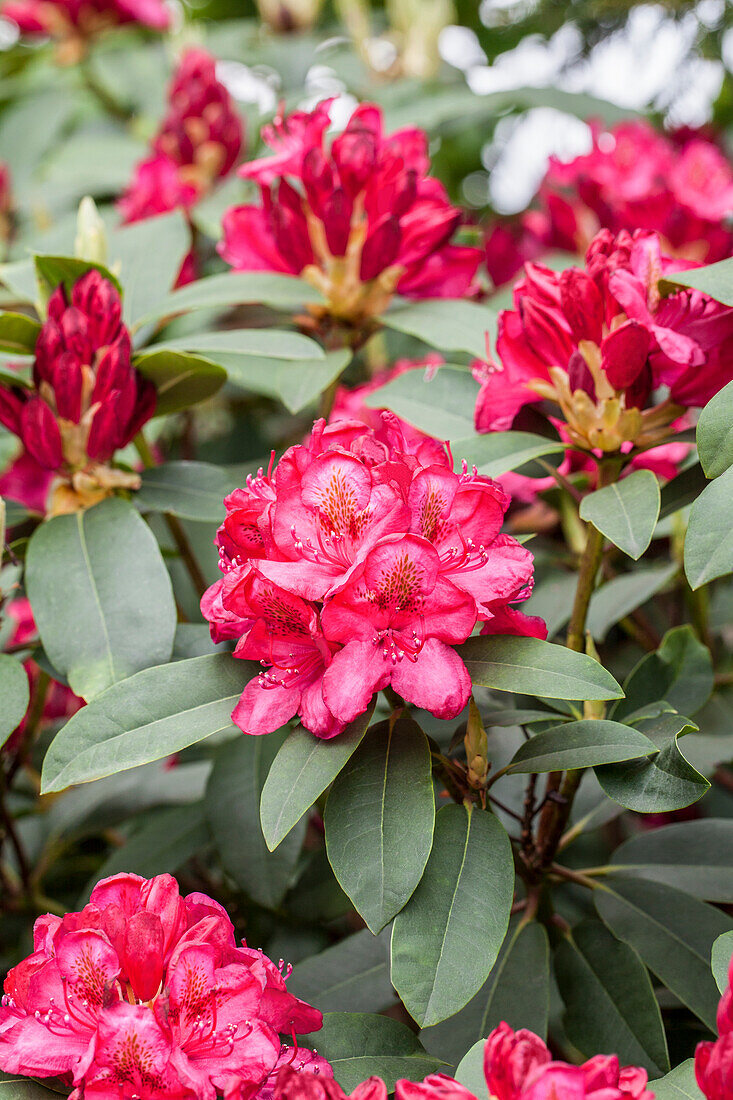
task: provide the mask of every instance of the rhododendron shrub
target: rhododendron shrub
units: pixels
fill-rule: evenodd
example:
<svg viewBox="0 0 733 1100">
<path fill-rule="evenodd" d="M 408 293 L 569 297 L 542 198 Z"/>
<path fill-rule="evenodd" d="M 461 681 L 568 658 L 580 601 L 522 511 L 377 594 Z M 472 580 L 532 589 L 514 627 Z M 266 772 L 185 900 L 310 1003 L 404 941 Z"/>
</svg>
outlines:
<svg viewBox="0 0 733 1100">
<path fill-rule="evenodd" d="M 222 577 L 204 596 L 201 609 L 210 622 L 213 640 L 238 638 L 235 655 L 260 661 L 264 670 L 248 685 L 231 717 L 246 734 L 271 733 L 297 712 L 305 727 L 321 737 L 333 737 L 367 708 L 374 692 L 390 686 L 406 700 L 443 718 L 453 718 L 466 706 L 471 688 L 470 676 L 453 646 L 466 640 L 478 622 L 500 623 L 500 632 L 543 634 L 543 624 L 528 621 L 508 604 L 528 598 L 532 584 L 532 555 L 499 531 L 509 500 L 496 483 L 473 473 L 451 471 L 447 451 L 432 440 L 406 439 L 398 422 L 384 414 L 378 431 L 355 421 L 317 422 L 308 444 L 292 447 L 266 476 L 263 472 L 226 498 L 227 516 L 217 535 Z"/>
<path fill-rule="evenodd" d="M 140 5 L 29 3 L 40 21 L 34 37 L 0 19 L 0 885 L 0 1100 L 388 1100 L 730 1100 L 730 987 L 719 1004 L 733 931 L 732 829 L 733 333 L 729 73 L 716 58 L 731 18 L 725 5 L 699 5 L 672 26 L 660 8 L 639 11 L 650 78 L 668 70 L 669 30 L 705 43 L 680 96 L 665 86 L 651 105 L 671 125 L 721 90 L 705 129 L 672 131 L 569 88 L 595 80 L 595 42 L 626 19 L 625 10 L 600 19 L 557 85 L 477 95 L 522 61 L 518 25 L 547 28 L 543 6 L 448 5 L 442 0 L 391 0 L 389 5 L 300 3 Z M 483 250 L 489 198 L 507 207 L 532 191 L 529 160 L 593 112 L 592 150 L 568 164 L 555 160 L 527 217 L 504 220 Z M 553 4 L 548 57 L 565 41 L 561 5 Z M 574 4 L 571 42 L 580 42 L 590 17 Z M 530 158 L 520 144 L 548 123 Z M 500 266 L 516 285 L 495 291 Z"/>
<path fill-rule="evenodd" d="M 450 203 L 442 183 L 428 175 L 429 165 L 426 134 L 414 127 L 385 135 L 381 109 L 372 103 L 357 106 L 342 133 L 328 141 L 330 102 L 325 100 L 312 111 L 277 117 L 262 133 L 272 153 L 242 166 L 239 174 L 259 184 L 262 204 L 234 206 L 224 214 L 221 255 L 235 270 L 284 272 L 301 275 L 323 293 L 327 305 L 313 312 L 358 327 L 386 308 L 395 292 L 410 298 L 470 296 L 481 257 L 477 249 L 450 243 L 462 213 Z"/>
</svg>

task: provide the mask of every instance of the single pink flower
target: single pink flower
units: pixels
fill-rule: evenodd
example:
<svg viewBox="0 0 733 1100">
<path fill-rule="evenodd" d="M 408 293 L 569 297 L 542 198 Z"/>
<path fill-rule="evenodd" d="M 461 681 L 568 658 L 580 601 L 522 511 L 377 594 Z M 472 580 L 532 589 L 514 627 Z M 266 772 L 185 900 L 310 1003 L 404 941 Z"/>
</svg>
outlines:
<svg viewBox="0 0 733 1100">
<path fill-rule="evenodd" d="M 262 205 L 243 205 L 229 209 L 223 219 L 224 239 L 218 250 L 236 270 L 272 270 L 301 275 L 323 292 L 328 304 L 314 311 L 318 317 L 327 315 L 349 323 L 361 324 L 385 308 L 395 291 L 409 297 L 460 297 L 474 292 L 474 281 L 480 258 L 479 250 L 450 244 L 462 213 L 451 205 L 442 184 L 427 175 L 429 167 L 426 135 L 412 127 L 388 136 L 383 133 L 381 109 L 370 103 L 359 105 L 344 130 L 328 147 L 325 140 L 331 100 L 310 111 L 279 117 L 262 131 L 264 140 L 275 153 L 242 166 L 240 174 L 260 184 Z"/>
<path fill-rule="evenodd" d="M 22 33 L 31 36 L 42 34 L 63 40 L 78 36 L 84 39 L 93 37 L 109 26 L 133 23 L 161 32 L 168 29 L 170 22 L 170 13 L 163 0 L 5 0 L 0 7 L 0 14 L 16 22 Z"/>
<path fill-rule="evenodd" d="M 733 957 L 729 967 L 728 984 L 721 998 L 717 1013 L 718 1039 L 713 1042 L 701 1042 L 697 1047 L 695 1054 L 695 1072 L 698 1085 L 707 1100 L 728 1100 L 733 1090 Z"/>
</svg>

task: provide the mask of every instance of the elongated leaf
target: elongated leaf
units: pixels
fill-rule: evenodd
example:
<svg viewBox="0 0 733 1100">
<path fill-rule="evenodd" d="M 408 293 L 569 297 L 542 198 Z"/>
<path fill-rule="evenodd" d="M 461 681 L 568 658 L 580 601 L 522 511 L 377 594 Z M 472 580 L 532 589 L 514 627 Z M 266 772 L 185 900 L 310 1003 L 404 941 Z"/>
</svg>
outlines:
<svg viewBox="0 0 733 1100">
<path fill-rule="evenodd" d="M 444 298 L 436 299 L 426 299 L 390 309 L 380 317 L 381 322 L 388 327 L 415 337 L 434 348 L 444 351 L 461 351 L 483 360 L 486 356 L 488 334 L 492 342 L 496 326 L 496 312 L 488 306 L 467 301 Z"/>
<path fill-rule="evenodd" d="M 695 589 L 719 577 L 733 572 L 733 467 L 729 467 L 722 475 L 708 485 L 692 506 L 685 541 L 684 558 L 685 572 L 691 587 Z"/>
<path fill-rule="evenodd" d="M 215 355 L 221 352 L 246 356 L 253 356 L 259 359 L 280 359 L 309 360 L 325 358 L 325 353 L 319 343 L 305 336 L 285 330 L 247 328 L 216 331 L 194 332 L 177 338 L 163 340 L 159 346 L 174 349 Z"/>
<path fill-rule="evenodd" d="M 727 259 L 713 264 L 698 268 L 667 274 L 664 282 L 669 285 L 692 287 L 702 291 L 724 305 L 733 306 L 733 260 Z"/>
<path fill-rule="evenodd" d="M 375 408 L 387 408 L 423 431 L 440 439 L 463 439 L 475 436 L 473 412 L 479 387 L 469 370 L 459 366 L 443 365 L 434 374 L 418 369 L 402 373 L 366 397 L 366 404 Z"/>
<path fill-rule="evenodd" d="M 322 740 L 315 737 L 307 730 L 300 728 L 292 732 L 277 753 L 263 787 L 260 805 L 262 831 L 270 851 L 274 850 L 342 770 L 363 739 L 374 710 L 374 705 L 356 719 L 334 740 Z"/>
<path fill-rule="evenodd" d="M 621 575 L 605 583 L 592 594 L 587 618 L 586 627 L 596 641 L 603 641 L 609 629 L 632 611 L 646 603 L 674 577 L 678 570 L 676 562 L 647 569 L 637 569 L 627 574 Z"/>
<path fill-rule="evenodd" d="M 405 1024 L 385 1016 L 337 1012 L 324 1014 L 323 1029 L 299 1039 L 300 1045 L 314 1048 L 331 1063 L 336 1080 L 347 1093 L 368 1077 L 372 1075 L 383 1078 L 388 1091 L 392 1091 L 397 1079 L 421 1080 L 427 1075 L 442 1069 L 442 1063 L 425 1052 L 416 1037 Z"/>
<path fill-rule="evenodd" d="M 34 254 L 33 261 L 37 280 L 45 302 L 57 286 L 63 286 L 68 295 L 78 279 L 91 270 L 97 270 L 123 294 L 121 283 L 109 269 L 102 264 L 69 256 Z"/>
<path fill-rule="evenodd" d="M 328 857 L 340 884 L 375 935 L 400 911 L 412 895 L 423 873 L 432 845 L 435 812 L 430 749 L 426 736 L 412 719 L 401 719 L 394 723 L 384 722 L 372 726 L 335 781 L 329 794 L 324 817 Z"/>
<path fill-rule="evenodd" d="M 564 647 L 533 638 L 505 636 L 472 637 L 457 649 L 466 664 L 474 684 L 495 689 L 569 700 L 600 700 L 620 698 L 623 692 L 612 676 L 600 664 L 584 654 L 579 654 Z"/>
<path fill-rule="evenodd" d="M 86 901 L 93 885 L 99 880 L 122 872 L 138 874 L 148 878 L 165 873 L 174 873 L 191 857 L 209 844 L 211 839 L 204 812 L 203 802 L 191 805 L 168 807 L 145 813 L 142 817 L 140 828 L 135 830 L 124 845 L 115 850 L 99 869 L 85 892 L 82 904 Z"/>
<path fill-rule="evenodd" d="M 469 1044 L 480 1042 L 482 1050 L 487 1035 L 504 1020 L 514 1029 L 527 1028 L 544 1038 L 547 1034 L 550 988 L 549 947 L 547 932 L 541 924 L 533 922 L 524 925 L 515 917 L 486 983 L 465 1008 L 446 1020 L 421 1032 L 421 1040 L 428 1051 L 454 1065 L 461 1060 Z"/>
<path fill-rule="evenodd" d="M 24 355 L 33 354 L 40 327 L 40 323 L 23 314 L 3 311 L 0 315 L 0 351 Z"/>
<path fill-rule="evenodd" d="M 661 751 L 652 757 L 596 767 L 596 775 L 605 792 L 621 805 L 642 813 L 667 812 L 690 805 L 699 799 L 709 789 L 710 783 L 687 760 L 679 748 L 678 738 L 698 728 L 687 719 L 675 714 L 662 714 L 654 718 L 639 721 L 636 726 L 648 735 Z"/>
<path fill-rule="evenodd" d="M 661 1079 L 651 1082 L 650 1089 L 654 1094 L 656 1100 L 704 1100 L 703 1094 L 699 1088 L 696 1081 L 693 1059 L 688 1059 Z"/>
<path fill-rule="evenodd" d="M 676 823 L 633 836 L 614 850 L 611 863 L 614 873 L 657 881 L 676 887 L 705 900 L 723 903 L 733 903 L 733 820 L 720 818 Z"/>
<path fill-rule="evenodd" d="M 324 1012 L 378 1012 L 392 1004 L 395 998 L 389 978 L 389 942 L 387 932 L 375 937 L 366 929 L 342 940 L 318 954 L 296 964 L 288 980 L 288 991 Z"/>
<path fill-rule="evenodd" d="M 302 847 L 306 824 L 304 819 L 273 852 L 268 851 L 259 822 L 259 807 L 262 788 L 273 759 L 285 740 L 287 730 L 264 737 L 241 737 L 218 748 L 205 797 L 206 815 L 224 868 L 248 896 L 264 907 L 274 908 L 280 904 L 293 880 L 295 867 Z"/>
<path fill-rule="evenodd" d="M 290 412 L 296 413 L 315 400 L 343 372 L 350 361 L 352 353 L 349 349 L 340 349 L 312 359 L 294 359 L 258 358 L 254 356 L 222 352 L 216 354 L 217 361 L 226 369 L 230 384 L 280 400 Z"/>
<path fill-rule="evenodd" d="M 60 1095 L 37 1081 L 19 1077 L 15 1078 L 0 1074 L 0 1100 L 52 1100 Z"/>
<path fill-rule="evenodd" d="M 733 382 L 729 382 L 724 388 L 715 395 L 701 411 L 696 430 L 697 446 L 701 464 L 707 477 L 714 478 L 720 475 L 733 464 Z"/>
<path fill-rule="evenodd" d="M 110 266 L 117 273 L 124 288 L 123 315 L 127 324 L 136 327 L 140 325 L 141 319 L 166 297 L 175 283 L 185 257 L 191 246 L 190 229 L 183 211 L 177 210 L 116 229 L 108 235 L 108 253 Z"/>
<path fill-rule="evenodd" d="M 633 879 L 619 879 L 614 880 L 613 889 L 597 889 L 593 895 L 599 915 L 613 934 L 636 950 L 648 968 L 711 1029 L 715 1031 L 715 1018 L 719 996 L 710 968 L 711 949 L 716 938 L 733 927 L 733 921 L 718 910 L 682 892 L 660 884 Z"/>
<path fill-rule="evenodd" d="M 653 1076 L 670 1068 L 666 1039 L 660 1012 L 647 971 L 635 950 L 612 935 L 600 921 L 588 920 L 575 927 L 572 940 L 562 940 L 555 953 L 555 974 L 565 1007 L 564 1024 L 569 1040 L 586 1057 L 592 1057 L 596 1051 L 613 1049 L 622 1064 L 642 1065 Z"/>
<path fill-rule="evenodd" d="M 464 459 L 470 467 L 475 465 L 480 473 L 493 478 L 522 466 L 534 459 L 564 452 L 565 446 L 561 441 L 532 433 L 517 431 L 505 431 L 473 436 L 463 439 L 452 439 L 452 446 L 456 469 L 460 470 Z"/>
<path fill-rule="evenodd" d="M 42 779 L 44 791 L 57 791 L 76 783 L 83 783 L 165 757 L 218 733 L 232 730 L 230 715 L 246 683 L 256 672 L 256 667 L 223 654 L 213 654 L 147 669 L 111 687 L 70 719 L 55 738 L 45 756 Z"/>
<path fill-rule="evenodd" d="M 176 612 L 170 580 L 153 533 L 128 501 L 111 498 L 81 513 L 56 517 L 38 527 L 29 544 L 26 565 L 26 587 L 43 645 L 53 666 L 66 676 L 72 689 L 88 701 L 112 684 L 142 669 L 170 660 L 176 621 Z"/>
<path fill-rule="evenodd" d="M 201 462 L 171 462 L 143 471 L 141 488 L 135 495 L 134 504 L 140 511 L 169 512 L 182 518 L 203 522 L 220 523 L 224 516 L 223 498 L 232 489 L 232 477 L 220 467 Z"/>
<path fill-rule="evenodd" d="M 713 687 L 713 672 L 711 656 L 707 648 L 700 643 L 690 626 L 681 626 L 668 631 L 656 653 L 645 655 L 624 682 L 625 698 L 614 706 L 611 716 L 616 720 L 621 720 L 650 703 L 665 700 L 680 713 L 693 715 L 707 702 Z"/>
<path fill-rule="evenodd" d="M 28 676 L 21 662 L 15 657 L 5 654 L 0 654 L 0 749 L 24 717 L 29 701 L 29 687 Z"/>
<path fill-rule="evenodd" d="M 722 934 L 714 941 L 711 953 L 711 967 L 716 984 L 721 994 L 724 993 L 729 984 L 730 964 L 733 957 L 733 930 Z"/>
<path fill-rule="evenodd" d="M 484 1070 L 484 1053 L 486 1042 L 485 1037 L 474 1043 L 470 1049 L 463 1057 L 457 1067 L 455 1079 L 475 1096 L 479 1097 L 483 1096 L 486 1090 L 486 1080 Z"/>
<path fill-rule="evenodd" d="M 168 349 L 159 349 L 146 352 L 135 356 L 133 362 L 142 375 L 153 383 L 157 392 L 155 416 L 167 415 L 189 407 L 215 394 L 226 381 L 226 372 L 222 366 L 204 357 Z"/>
<path fill-rule="evenodd" d="M 228 307 L 247 302 L 259 302 L 289 311 L 310 302 L 322 303 L 324 299 L 318 291 L 302 280 L 291 276 L 267 272 L 228 272 L 202 279 L 176 290 L 161 301 L 140 320 L 146 322 L 177 313 L 185 313 L 204 308 Z"/>
<path fill-rule="evenodd" d="M 699 463 L 695 463 L 684 470 L 664 486 L 661 491 L 660 521 L 694 502 L 707 485 L 705 476 Z"/>
<path fill-rule="evenodd" d="M 660 490 L 655 474 L 648 470 L 638 470 L 618 482 L 589 494 L 580 503 L 580 515 L 583 520 L 590 522 L 613 543 L 635 560 L 641 557 L 650 543 L 660 510 Z"/>
<path fill-rule="evenodd" d="M 560 725 L 540 733 L 522 744 L 511 761 L 512 771 L 528 773 L 580 768 L 599 764 L 634 759 L 656 751 L 657 746 L 650 739 L 631 727 L 613 721 L 590 719 Z"/>
<path fill-rule="evenodd" d="M 409 1013 L 423 1027 L 431 1026 L 463 1008 L 485 982 L 497 956 L 507 929 L 514 884 L 514 869 L 508 837 L 495 817 L 484 811 L 453 805 L 445 807 L 437 814 L 433 847 L 422 880 L 410 901 L 394 921 L 391 951 L 392 981 Z M 473 960 L 470 966 L 464 965 L 467 958 Z"/>
</svg>

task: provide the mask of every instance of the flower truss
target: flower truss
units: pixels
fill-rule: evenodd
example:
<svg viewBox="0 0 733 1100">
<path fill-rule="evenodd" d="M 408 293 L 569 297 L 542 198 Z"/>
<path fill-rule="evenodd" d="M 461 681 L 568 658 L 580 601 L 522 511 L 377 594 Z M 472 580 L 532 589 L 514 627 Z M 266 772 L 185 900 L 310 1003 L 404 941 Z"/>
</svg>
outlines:
<svg viewBox="0 0 733 1100">
<path fill-rule="evenodd" d="M 207 591 L 201 605 L 215 640 L 237 638 L 236 656 L 261 662 L 262 670 L 246 687 L 232 717 L 244 732 L 262 735 L 280 727 L 296 714 L 317 737 L 332 737 L 366 709 L 374 692 L 391 685 L 402 698 L 443 718 L 454 718 L 466 705 L 471 689 L 470 677 L 454 646 L 466 640 L 480 620 L 485 632 L 545 634 L 544 624 L 509 606 L 531 594 L 533 570 L 531 554 L 499 529 L 510 500 L 497 483 L 474 472 L 453 473 L 446 449 L 416 434 L 406 439 L 397 418 L 384 413 L 378 431 L 358 421 L 316 422 L 310 441 L 287 450 L 274 471 L 262 473 L 226 498 L 227 516 L 217 536 L 223 578 Z"/>
</svg>

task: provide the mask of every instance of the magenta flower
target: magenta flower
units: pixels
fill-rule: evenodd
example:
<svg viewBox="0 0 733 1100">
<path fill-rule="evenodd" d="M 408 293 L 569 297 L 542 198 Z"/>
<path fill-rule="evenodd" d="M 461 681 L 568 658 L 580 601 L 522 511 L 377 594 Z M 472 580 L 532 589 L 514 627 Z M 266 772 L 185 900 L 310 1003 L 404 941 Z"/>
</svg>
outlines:
<svg viewBox="0 0 733 1100">
<path fill-rule="evenodd" d="M 63 917 L 39 917 L 34 928 L 34 953 L 7 974 L 0 1012 L 0 1067 L 5 1073 L 60 1078 L 75 1098 L 137 1096 L 145 1100 L 215 1100 L 216 1096 L 248 1100 L 267 1086 L 271 1074 L 297 1052 L 282 1048 L 278 1033 L 308 1032 L 321 1027 L 322 1014 L 288 993 L 283 975 L 262 952 L 236 946 L 232 924 L 219 904 L 201 893 L 181 897 L 175 880 L 166 874 L 147 881 L 135 875 L 121 874 L 97 884 L 85 909 Z M 331 1072 L 327 1063 L 311 1054 L 301 1055 L 299 1065 L 304 1073 Z"/>
<path fill-rule="evenodd" d="M 453 473 L 446 448 L 406 426 L 390 413 L 380 414 L 377 428 L 357 420 L 317 421 L 307 444 L 289 448 L 275 469 L 258 475 L 226 498 L 227 516 L 216 537 L 223 577 L 207 590 L 200 604 L 215 640 L 238 638 L 235 656 L 260 661 L 263 671 L 245 689 L 232 718 L 248 734 L 274 731 L 295 715 L 318 737 L 332 737 L 367 707 L 374 692 L 391 684 L 406 700 L 446 718 L 462 711 L 471 689 L 470 677 L 453 646 L 466 640 L 479 621 L 493 632 L 545 636 L 545 625 L 510 607 L 532 593 L 532 555 L 500 530 L 509 499 L 496 483 L 476 473 Z"/>
<path fill-rule="evenodd" d="M 0 385 L 0 421 L 21 440 L 28 455 L 43 469 L 54 473 L 49 506 L 50 514 L 77 510 L 110 495 L 117 487 L 136 488 L 139 484 L 138 476 L 110 466 L 115 452 L 128 444 L 146 421 L 155 413 L 156 391 L 132 366 L 130 336 L 122 320 L 121 300 L 117 289 L 96 270 L 90 270 L 75 283 L 69 296 L 62 285 L 56 288 L 48 302 L 48 317 L 37 338 L 32 387 Z"/>
<path fill-rule="evenodd" d="M 132 23 L 161 32 L 167 30 L 170 24 L 170 12 L 163 0 L 4 0 L 0 6 L 0 14 L 16 23 L 22 34 L 30 36 L 48 35 L 60 42 L 62 51 L 60 59 L 67 63 L 75 63 L 85 51 L 87 41 L 110 27 Z"/>
<path fill-rule="evenodd" d="M 733 1092 L 733 959 L 731 959 L 728 985 L 721 998 L 717 1013 L 718 1039 L 713 1042 L 701 1042 L 697 1047 L 695 1054 L 695 1073 L 698 1085 L 707 1100 L 727 1100 Z"/>
<path fill-rule="evenodd" d="M 603 452 L 621 451 L 626 444 L 650 444 L 666 438 L 670 425 L 688 405 L 703 404 L 733 376 L 733 311 L 696 291 L 680 291 L 662 299 L 658 282 L 676 266 L 661 254 L 658 236 L 649 233 L 621 234 L 615 238 L 606 229 L 598 234 L 587 251 L 586 270 L 571 267 L 559 274 L 539 264 L 528 264 L 514 291 L 515 309 L 500 313 L 497 346 L 498 360 L 475 370 L 481 386 L 476 408 L 476 424 L 481 432 L 507 429 L 523 406 L 547 398 L 560 406 L 569 442 L 580 449 Z M 669 387 L 669 398 L 658 403 L 655 394 L 661 384 Z"/>
<path fill-rule="evenodd" d="M 241 167 L 240 174 L 259 183 L 262 196 L 261 206 L 246 205 L 230 208 L 224 216 L 221 256 L 237 270 L 271 270 L 301 275 L 323 292 L 328 304 L 320 313 L 349 323 L 362 324 L 385 308 L 395 291 L 410 297 L 460 297 L 474 292 L 474 279 L 481 256 L 479 250 L 449 243 L 462 218 L 437 180 L 428 177 L 427 137 L 414 127 L 384 136 L 380 108 L 370 103 L 357 107 L 343 132 L 328 146 L 324 143 L 331 103 L 321 102 L 312 113 L 296 112 L 263 129 L 263 139 L 275 152 Z"/>
</svg>

